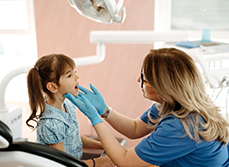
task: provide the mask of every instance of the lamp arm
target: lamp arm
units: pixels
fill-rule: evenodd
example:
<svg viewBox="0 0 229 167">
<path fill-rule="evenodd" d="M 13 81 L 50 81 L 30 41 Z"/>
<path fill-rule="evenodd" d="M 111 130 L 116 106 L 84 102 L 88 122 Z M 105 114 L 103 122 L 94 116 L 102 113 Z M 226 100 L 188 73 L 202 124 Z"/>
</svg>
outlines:
<svg viewBox="0 0 229 167">
<path fill-rule="evenodd" d="M 96 64 L 101 62 L 105 59 L 106 53 L 106 49 L 104 43 L 98 42 L 96 48 L 96 55 L 83 57 L 75 58 L 73 59 L 75 62 L 77 66 L 81 66 L 85 65 Z"/>
</svg>

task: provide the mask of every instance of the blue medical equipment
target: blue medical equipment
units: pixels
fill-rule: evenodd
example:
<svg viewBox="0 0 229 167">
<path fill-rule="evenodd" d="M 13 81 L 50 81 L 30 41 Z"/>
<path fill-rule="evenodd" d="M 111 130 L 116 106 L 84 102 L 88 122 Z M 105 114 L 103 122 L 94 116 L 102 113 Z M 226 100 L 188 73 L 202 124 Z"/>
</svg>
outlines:
<svg viewBox="0 0 229 167">
<path fill-rule="evenodd" d="M 188 48 L 195 48 L 200 47 L 200 44 L 190 41 L 181 41 L 177 43 L 176 46 L 178 46 Z"/>
</svg>

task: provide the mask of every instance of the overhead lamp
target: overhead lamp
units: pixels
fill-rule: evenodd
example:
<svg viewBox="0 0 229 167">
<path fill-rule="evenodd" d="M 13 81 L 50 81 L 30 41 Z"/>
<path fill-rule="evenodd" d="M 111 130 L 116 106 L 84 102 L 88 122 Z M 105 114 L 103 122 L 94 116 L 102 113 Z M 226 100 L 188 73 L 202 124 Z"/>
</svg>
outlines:
<svg viewBox="0 0 229 167">
<path fill-rule="evenodd" d="M 81 15 L 90 19 L 97 22 L 109 24 L 113 22 L 122 23 L 124 22 L 126 15 L 126 10 L 124 6 L 123 9 L 122 7 L 124 0 L 119 0 L 117 4 L 115 0 L 68 0 L 68 1 L 73 8 Z M 121 9 L 122 8 L 122 9 L 122 13 L 120 17 L 118 14 Z"/>
</svg>

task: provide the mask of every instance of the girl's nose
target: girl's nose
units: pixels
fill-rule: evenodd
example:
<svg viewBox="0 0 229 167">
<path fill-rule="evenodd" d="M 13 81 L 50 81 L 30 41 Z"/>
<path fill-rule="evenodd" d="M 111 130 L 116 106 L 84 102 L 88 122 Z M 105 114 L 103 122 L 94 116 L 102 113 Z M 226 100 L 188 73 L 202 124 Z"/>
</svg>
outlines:
<svg viewBox="0 0 229 167">
<path fill-rule="evenodd" d="M 81 77 L 79 75 L 75 74 L 75 79 L 77 80 Z"/>
</svg>

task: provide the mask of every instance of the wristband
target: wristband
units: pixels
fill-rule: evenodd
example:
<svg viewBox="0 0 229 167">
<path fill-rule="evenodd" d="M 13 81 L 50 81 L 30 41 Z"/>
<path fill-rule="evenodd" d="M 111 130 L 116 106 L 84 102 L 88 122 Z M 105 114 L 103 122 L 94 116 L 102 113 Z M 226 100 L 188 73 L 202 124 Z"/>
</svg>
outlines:
<svg viewBox="0 0 229 167">
<path fill-rule="evenodd" d="M 93 167 L 95 167 L 95 162 L 94 158 L 91 158 L 91 159 L 93 162 Z"/>
<path fill-rule="evenodd" d="M 102 118 L 106 119 L 110 113 L 112 109 L 110 106 L 107 106 L 107 110 L 105 111 L 104 112 L 101 116 Z"/>
</svg>

